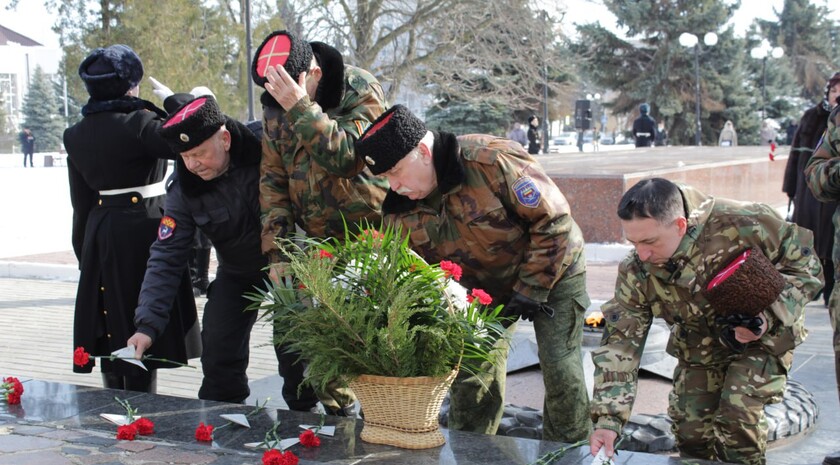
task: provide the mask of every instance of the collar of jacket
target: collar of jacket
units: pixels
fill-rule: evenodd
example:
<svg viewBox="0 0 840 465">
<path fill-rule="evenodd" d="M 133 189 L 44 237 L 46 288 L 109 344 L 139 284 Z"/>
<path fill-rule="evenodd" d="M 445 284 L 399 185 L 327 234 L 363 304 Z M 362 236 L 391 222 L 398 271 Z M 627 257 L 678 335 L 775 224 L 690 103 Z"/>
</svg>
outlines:
<svg viewBox="0 0 840 465">
<path fill-rule="evenodd" d="M 433 163 L 438 183 L 438 189 L 442 194 L 446 194 L 461 186 L 467 178 L 460 154 L 460 147 L 454 134 L 442 132 L 434 132 Z M 382 208 L 383 214 L 394 214 L 406 212 L 416 207 L 420 200 L 414 200 L 399 194 L 390 189 L 383 202 Z"/>
<path fill-rule="evenodd" d="M 126 96 L 117 99 L 104 101 L 89 99 L 87 104 L 82 107 L 82 115 L 86 116 L 97 113 L 104 112 L 129 113 L 140 110 L 148 110 L 153 112 L 161 118 L 167 118 L 167 113 L 153 104 L 152 102 L 134 97 Z"/>
<path fill-rule="evenodd" d="M 324 112 L 339 106 L 344 97 L 345 89 L 345 68 L 342 55 L 334 48 L 321 42 L 312 42 L 311 45 L 314 53 L 322 70 L 322 77 L 318 85 L 315 98 L 315 102 L 319 104 Z M 271 95 L 268 91 L 264 91 L 259 99 L 263 105 L 283 109 L 280 105 Z"/>
<path fill-rule="evenodd" d="M 252 166 L 260 164 L 261 152 L 261 142 L 248 127 L 230 117 L 226 117 L 226 126 L 231 134 L 230 161 L 229 172 L 237 168 Z M 176 161 L 176 175 L 183 193 L 188 196 L 196 196 L 214 189 L 217 179 L 221 179 L 224 175 L 210 181 L 206 181 L 187 170 L 182 157 L 178 155 Z"/>
</svg>

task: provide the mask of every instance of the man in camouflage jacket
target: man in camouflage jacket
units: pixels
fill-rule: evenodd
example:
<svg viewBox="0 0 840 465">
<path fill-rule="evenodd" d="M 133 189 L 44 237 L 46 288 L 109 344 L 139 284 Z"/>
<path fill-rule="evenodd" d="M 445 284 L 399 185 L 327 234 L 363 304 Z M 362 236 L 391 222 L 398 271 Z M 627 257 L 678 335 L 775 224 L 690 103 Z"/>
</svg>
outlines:
<svg viewBox="0 0 840 465">
<path fill-rule="evenodd" d="M 283 257 L 275 244 L 276 238 L 288 237 L 295 233 L 297 226 L 311 238 L 344 237 L 344 221 L 351 225 L 365 220 L 378 225 L 381 220 L 380 207 L 385 194 L 385 183 L 375 178 L 365 170 L 364 162 L 355 156 L 354 143 L 368 125 L 385 110 L 384 93 L 378 81 L 367 71 L 344 64 L 342 56 L 335 48 L 320 42 L 307 43 L 284 30 L 269 35 L 256 53 L 253 71 L 254 80 L 267 89 L 261 96 L 263 107 L 263 124 L 260 199 L 262 215 L 262 251 L 270 258 L 270 275 L 275 282 L 285 275 Z M 334 399 L 319 393 L 324 406 L 337 413 L 354 402 L 351 393 L 342 390 L 331 393 Z M 302 367 L 296 362 L 297 354 L 290 354 L 277 347 L 281 368 L 287 381 L 296 374 L 302 380 Z M 277 57 L 277 40 L 288 40 L 291 45 L 286 63 L 265 61 Z M 292 398 L 295 386 L 284 387 L 284 398 Z M 307 405 L 296 405 L 294 409 L 305 410 Z"/>
<path fill-rule="evenodd" d="M 804 307 L 821 287 L 822 274 L 819 260 L 813 252 L 812 232 L 787 222 L 770 206 L 710 197 L 690 187 L 657 178 L 640 181 L 623 195 L 618 210 L 626 238 L 636 248 L 620 265 L 614 298 L 602 307 L 607 321 L 601 347 L 594 351 L 595 383 L 591 409 L 595 430 L 589 442 L 594 456 L 603 445 L 608 456 L 612 456 L 614 441 L 629 418 L 635 397 L 640 359 L 653 318 L 662 318 L 672 327 L 667 352 L 678 359 L 668 411 L 681 456 L 748 464 L 764 464 L 767 433 L 764 404 L 781 401 L 794 348 L 805 338 Z M 747 347 L 739 354 L 721 341 L 722 331 L 729 329 L 716 321 L 716 314 L 701 291 L 721 268 L 746 249 L 759 248 L 785 280 L 784 287 L 774 302 L 760 314 L 761 325 L 758 336 L 742 326 L 734 327 L 735 339 Z"/>
<path fill-rule="evenodd" d="M 829 115 L 828 125 L 824 134 L 805 170 L 805 174 L 809 188 L 817 199 L 824 202 L 835 202 L 840 200 L 840 181 L 838 163 L 840 156 L 840 104 Z M 835 285 L 831 294 L 828 305 L 833 331 L 833 343 L 835 355 L 835 369 L 838 391 L 838 398 L 840 398 L 840 286 Z M 832 255 L 833 259 L 835 283 L 840 279 L 840 206 L 833 214 L 835 237 Z M 840 465 L 840 451 L 826 457 L 823 463 L 827 465 Z"/>
<path fill-rule="evenodd" d="M 391 187 L 382 206 L 386 222 L 399 223 L 410 235 L 410 246 L 430 264 L 448 260 L 462 266 L 462 286 L 486 290 L 494 299 L 493 305 L 504 304 L 507 315 L 533 320 L 546 390 L 544 409 L 544 438 L 571 443 L 586 438 L 591 430 L 581 356 L 583 314 L 590 302 L 585 287 L 584 241 L 580 230 L 572 218 L 567 200 L 539 165 L 517 142 L 486 135 L 457 136 L 448 133 L 427 131 L 424 124 L 400 104 L 380 116 L 356 144 L 357 153 L 366 160 L 372 172 L 387 178 Z M 478 379 L 462 372 L 452 386 L 449 428 L 495 435 L 503 410 L 507 350 L 505 346 L 501 364 Z M 490 390 L 482 389 L 482 381 Z"/>
</svg>

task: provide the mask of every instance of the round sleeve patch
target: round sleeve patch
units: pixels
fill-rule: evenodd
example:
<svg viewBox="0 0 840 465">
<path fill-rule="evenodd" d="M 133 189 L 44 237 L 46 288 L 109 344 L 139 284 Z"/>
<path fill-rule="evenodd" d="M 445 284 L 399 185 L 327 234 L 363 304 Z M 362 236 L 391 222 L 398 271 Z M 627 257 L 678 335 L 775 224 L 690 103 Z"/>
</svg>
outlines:
<svg viewBox="0 0 840 465">
<path fill-rule="evenodd" d="M 158 231 L 158 240 L 162 241 L 167 239 L 172 236 L 175 230 L 176 226 L 176 222 L 172 217 L 168 216 L 163 216 L 161 220 Z"/>
<path fill-rule="evenodd" d="M 512 186 L 512 189 L 519 203 L 524 206 L 530 208 L 536 208 L 539 204 L 542 195 L 531 177 L 524 176 L 516 180 Z"/>
</svg>

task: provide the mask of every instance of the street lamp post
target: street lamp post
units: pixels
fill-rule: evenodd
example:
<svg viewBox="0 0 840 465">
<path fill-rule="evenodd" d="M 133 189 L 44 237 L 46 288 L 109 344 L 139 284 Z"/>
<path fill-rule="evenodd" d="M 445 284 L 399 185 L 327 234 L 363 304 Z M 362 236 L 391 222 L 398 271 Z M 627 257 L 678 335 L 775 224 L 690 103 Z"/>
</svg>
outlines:
<svg viewBox="0 0 840 465">
<path fill-rule="evenodd" d="M 753 59 L 762 59 L 762 121 L 764 121 L 766 117 L 766 65 L 768 57 L 781 58 L 784 54 L 784 50 L 779 47 L 771 47 L 769 43 L 766 39 L 763 39 L 760 45 L 751 49 L 750 54 Z"/>
<path fill-rule="evenodd" d="M 701 111 L 700 90 L 699 56 L 700 52 L 699 45 L 699 40 L 696 35 L 686 32 L 679 35 L 679 43 L 685 47 L 694 49 L 695 81 L 695 145 L 701 146 L 701 122 L 700 115 Z M 704 43 L 708 46 L 714 46 L 718 40 L 717 34 L 713 32 L 709 32 L 704 35 Z"/>
</svg>

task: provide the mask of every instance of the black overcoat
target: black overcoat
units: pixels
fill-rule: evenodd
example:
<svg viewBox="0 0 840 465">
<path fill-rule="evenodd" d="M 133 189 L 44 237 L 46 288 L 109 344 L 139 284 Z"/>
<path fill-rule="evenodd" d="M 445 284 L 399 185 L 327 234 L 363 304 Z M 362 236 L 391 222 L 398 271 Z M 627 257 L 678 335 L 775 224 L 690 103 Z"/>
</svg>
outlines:
<svg viewBox="0 0 840 465">
<path fill-rule="evenodd" d="M 834 240 L 834 229 L 832 221 L 832 216 L 837 207 L 837 202 L 824 203 L 817 200 L 809 189 L 805 179 L 804 170 L 810 159 L 827 126 L 829 111 L 825 110 L 822 105 L 818 104 L 804 113 L 794 137 L 785 171 L 783 185 L 783 191 L 793 200 L 794 210 L 792 217 L 793 222 L 814 232 L 814 238 L 815 248 L 819 257 L 824 260 L 831 260 Z"/>
<path fill-rule="evenodd" d="M 151 245 L 156 239 L 165 195 L 145 198 L 136 193 L 113 196 L 100 196 L 99 191 L 150 185 L 162 181 L 166 173 L 168 160 L 176 157 L 157 132 L 166 114 L 149 102 L 130 97 L 125 97 L 118 100 L 106 102 L 90 101 L 84 110 L 85 118 L 64 132 L 73 216 L 72 244 L 81 269 L 75 308 L 73 347 L 82 347 L 92 355 L 106 355 L 125 346 L 127 341 L 135 332 L 133 319 Z M 146 354 L 184 363 L 200 348 L 197 314 L 188 272 L 179 275 L 179 292 L 172 311 L 174 324 L 170 324 L 166 333 L 156 340 Z M 139 368 L 126 363 L 102 360 L 102 371 L 126 376 L 138 374 Z M 90 372 L 96 361 L 83 367 L 74 366 L 75 372 Z M 145 362 L 148 368 L 175 367 L 155 362 Z"/>
</svg>

